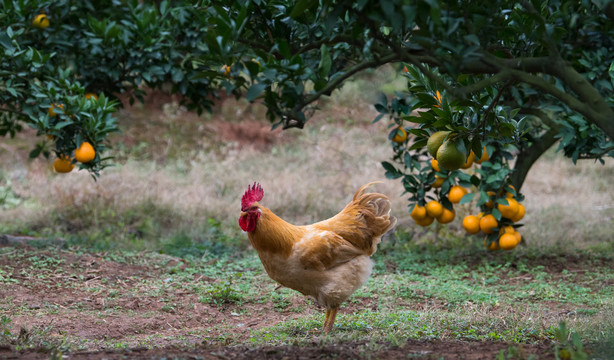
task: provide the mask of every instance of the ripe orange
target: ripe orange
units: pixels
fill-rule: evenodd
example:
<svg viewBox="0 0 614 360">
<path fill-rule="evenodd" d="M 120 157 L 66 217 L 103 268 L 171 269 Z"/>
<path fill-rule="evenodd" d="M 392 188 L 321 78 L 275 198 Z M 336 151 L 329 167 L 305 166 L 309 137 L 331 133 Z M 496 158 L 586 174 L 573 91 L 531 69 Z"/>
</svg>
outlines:
<svg viewBox="0 0 614 360">
<path fill-rule="evenodd" d="M 492 214 L 490 214 L 483 216 L 480 220 L 480 228 L 482 232 L 486 234 L 490 234 L 494 232 L 493 228 L 497 228 L 498 226 L 498 222 L 496 219 Z"/>
<path fill-rule="evenodd" d="M 453 203 L 459 203 L 462 197 L 468 193 L 468 190 L 460 186 L 456 185 L 455 184 L 450 190 L 448 194 L 448 199 Z"/>
<path fill-rule="evenodd" d="M 512 233 L 504 233 L 499 239 L 499 247 L 504 250 L 510 250 L 516 247 L 517 243 L 517 239 L 515 235 Z"/>
<path fill-rule="evenodd" d="M 50 22 L 46 15 L 47 14 L 39 14 L 33 19 L 32 24 L 33 26 L 39 29 L 44 29 L 50 25 Z"/>
<path fill-rule="evenodd" d="M 437 201 L 433 200 L 426 204 L 426 209 L 427 215 L 433 218 L 437 218 L 439 216 L 443 213 L 443 206 Z"/>
<path fill-rule="evenodd" d="M 497 203 L 497 208 L 501 213 L 502 216 L 506 218 L 511 219 L 515 217 L 518 212 L 519 208 L 518 203 L 515 199 L 511 198 L 506 198 L 508 205 L 498 204 Z"/>
<path fill-rule="evenodd" d="M 443 183 L 446 179 L 447 178 L 440 177 L 436 175 L 435 177 L 436 179 L 434 183 L 430 185 L 432 186 L 430 187 L 437 188 L 441 187 Z"/>
<path fill-rule="evenodd" d="M 461 168 L 463 169 L 467 169 L 471 167 L 475 159 L 475 153 L 472 151 L 471 151 L 465 163 Z"/>
<path fill-rule="evenodd" d="M 513 222 L 517 222 L 521 220 L 524 217 L 525 213 L 525 206 L 520 203 L 518 203 L 518 210 L 514 217 L 510 218 Z"/>
<path fill-rule="evenodd" d="M 230 78 L 231 68 L 231 67 L 227 65 L 223 65 L 221 69 L 224 74 L 224 75 L 226 78 Z"/>
<path fill-rule="evenodd" d="M 454 209 L 451 211 L 444 207 L 443 206 L 443 211 L 441 215 L 436 218 L 438 222 L 442 224 L 446 224 L 451 222 L 453 221 L 455 217 L 455 213 Z"/>
<path fill-rule="evenodd" d="M 484 205 L 488 207 L 488 208 L 492 208 L 494 207 L 494 203 L 493 202 L 492 197 L 495 196 L 495 192 L 491 191 L 487 191 L 488 197 L 489 195 L 489 200 Z"/>
<path fill-rule="evenodd" d="M 424 218 L 419 220 L 415 219 L 414 219 L 417 224 L 421 226 L 428 226 L 433 223 L 434 219 L 433 217 L 427 216 Z"/>
<path fill-rule="evenodd" d="M 480 221 L 478 217 L 474 215 L 467 215 L 463 220 L 462 225 L 465 230 L 469 233 L 471 234 L 475 234 L 479 232 L 480 230 Z"/>
<path fill-rule="evenodd" d="M 418 220 L 424 219 L 427 215 L 426 210 L 426 208 L 417 204 L 416 204 L 413 209 L 410 215 L 413 219 Z"/>
<path fill-rule="evenodd" d="M 392 137 L 392 141 L 396 143 L 401 144 L 407 139 L 407 133 L 405 129 L 401 127 L 397 128 L 396 132 L 393 138 Z"/>
<path fill-rule="evenodd" d="M 438 162 L 434 157 L 431 161 L 431 167 L 432 167 L 434 171 L 439 172 L 442 170 L 440 168 Z"/>
<path fill-rule="evenodd" d="M 485 146 L 484 146 L 481 158 L 475 160 L 475 163 L 480 164 L 485 161 L 488 161 L 489 159 L 489 155 Z"/>
<path fill-rule="evenodd" d="M 92 145 L 88 142 L 83 142 L 80 146 L 80 147 L 75 150 L 75 159 L 78 161 L 82 163 L 86 163 L 92 161 L 95 157 L 96 153 Z"/>
<path fill-rule="evenodd" d="M 64 104 L 56 104 L 58 103 L 51 105 L 48 109 L 48 114 L 52 117 L 56 116 L 58 114 L 54 111 L 57 109 L 64 110 Z"/>
<path fill-rule="evenodd" d="M 515 236 L 517 241 L 517 245 L 521 243 L 522 239 L 522 238 L 521 234 L 517 231 L 514 232 L 514 236 Z"/>
<path fill-rule="evenodd" d="M 492 251 L 499 250 L 500 248 L 497 240 L 494 241 L 489 244 L 487 244 L 487 237 L 485 237 L 484 240 L 484 246 L 487 247 L 488 250 Z"/>
<path fill-rule="evenodd" d="M 56 172 L 61 173 L 67 173 L 72 171 L 74 167 L 74 164 L 72 164 L 71 160 L 68 156 L 64 155 L 62 155 L 54 160 L 53 166 Z"/>
<path fill-rule="evenodd" d="M 509 225 L 505 226 L 502 226 L 499 231 L 500 236 L 501 235 L 507 233 L 513 234 L 515 231 L 514 227 Z"/>
<path fill-rule="evenodd" d="M 92 93 L 87 93 L 83 96 L 87 99 L 91 99 L 98 100 L 98 96 L 96 94 Z"/>
</svg>

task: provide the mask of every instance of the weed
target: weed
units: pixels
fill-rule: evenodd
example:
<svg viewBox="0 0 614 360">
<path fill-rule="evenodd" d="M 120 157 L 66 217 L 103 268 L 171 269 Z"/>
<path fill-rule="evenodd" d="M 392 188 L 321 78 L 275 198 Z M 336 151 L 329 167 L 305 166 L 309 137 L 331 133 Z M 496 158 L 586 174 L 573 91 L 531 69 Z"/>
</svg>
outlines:
<svg viewBox="0 0 614 360">
<path fill-rule="evenodd" d="M 582 342 L 580 337 L 577 333 L 567 329 L 567 326 L 565 322 L 560 322 L 559 327 L 554 330 L 554 335 L 558 342 L 555 346 L 554 350 L 556 359 L 559 360 L 585 360 L 589 357 L 584 351 Z"/>
<path fill-rule="evenodd" d="M 243 298 L 233 287 L 233 282 L 241 278 L 243 274 L 241 273 L 236 273 L 225 279 L 213 284 L 210 289 L 206 292 L 206 296 L 202 297 L 200 301 L 212 303 L 217 306 L 224 306 L 228 304 L 237 303 L 241 302 Z"/>
</svg>

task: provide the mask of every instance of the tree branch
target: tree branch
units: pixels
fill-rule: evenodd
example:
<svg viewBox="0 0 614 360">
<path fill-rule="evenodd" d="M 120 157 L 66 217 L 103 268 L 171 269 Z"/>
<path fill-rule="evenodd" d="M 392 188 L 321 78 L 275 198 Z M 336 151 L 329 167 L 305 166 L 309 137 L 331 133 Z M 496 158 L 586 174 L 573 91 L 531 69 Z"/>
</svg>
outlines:
<svg viewBox="0 0 614 360">
<path fill-rule="evenodd" d="M 294 128 L 292 127 L 303 128 L 305 121 L 298 116 L 301 110 L 306 106 L 316 101 L 323 95 L 330 94 L 333 90 L 337 88 L 346 80 L 358 72 L 369 68 L 373 68 L 392 62 L 400 61 L 395 54 L 389 54 L 389 55 L 376 59 L 363 62 L 355 65 L 349 68 L 341 75 L 328 82 L 324 87 L 315 93 L 307 97 L 290 111 L 283 114 L 283 129 Z"/>
<path fill-rule="evenodd" d="M 392 62 L 400 61 L 396 55 L 397 54 L 390 54 L 381 58 L 380 58 L 359 63 L 349 68 L 341 75 L 328 82 L 324 87 L 314 94 L 306 98 L 302 103 L 300 107 L 301 108 L 313 102 L 322 96 L 329 93 L 335 89 L 344 81 L 358 72 L 369 68 L 373 68 Z"/>
</svg>

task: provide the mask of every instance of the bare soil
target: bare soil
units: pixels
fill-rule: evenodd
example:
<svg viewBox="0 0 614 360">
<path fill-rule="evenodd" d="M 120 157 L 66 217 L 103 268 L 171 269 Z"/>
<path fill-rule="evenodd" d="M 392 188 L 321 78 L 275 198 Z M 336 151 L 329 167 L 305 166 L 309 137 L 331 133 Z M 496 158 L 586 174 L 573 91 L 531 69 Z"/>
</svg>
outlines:
<svg viewBox="0 0 614 360">
<path fill-rule="evenodd" d="M 241 360 L 248 359 L 375 359 L 463 359 L 468 360 L 489 359 L 495 359 L 501 350 L 507 351 L 507 344 L 491 342 L 455 342 L 433 341 L 418 341 L 412 340 L 399 347 L 388 347 L 384 344 L 381 350 L 365 352 L 361 349 L 366 343 L 346 343 L 335 345 L 324 346 L 317 344 L 299 347 L 290 345 L 280 346 L 248 347 L 244 346 L 228 347 L 201 347 L 189 350 L 184 350 L 173 348 L 151 349 L 131 349 L 123 351 L 77 352 L 69 354 L 69 359 L 113 359 L 117 358 L 146 359 L 233 359 Z M 530 347 L 526 346 L 519 349 L 520 360 L 533 355 L 540 359 L 554 359 L 551 348 L 541 345 Z M 9 359 L 33 359 L 48 358 L 49 354 L 34 351 L 22 352 L 3 352 L 0 348 L 0 358 Z"/>
<path fill-rule="evenodd" d="M 314 342 L 308 345 L 245 346 L 250 332 L 255 329 L 272 326 L 283 321 L 321 311 L 312 305 L 304 304 L 306 310 L 301 313 L 276 309 L 273 303 L 255 303 L 218 305 L 199 302 L 197 294 L 184 288 L 167 288 L 164 293 L 129 292 L 149 278 L 166 276 L 169 267 L 178 265 L 177 260 L 170 259 L 165 265 L 135 265 L 106 260 L 96 255 L 87 253 L 81 254 L 59 250 L 34 250 L 31 256 L 12 256 L 16 251 L 0 254 L 0 268 L 18 282 L 0 283 L 0 304 L 9 311 L 0 315 L 11 316 L 10 330 L 29 340 L 34 349 L 20 352 L 11 344 L 0 347 L 0 359 L 26 359 L 49 358 L 54 343 L 59 344 L 62 337 L 79 340 L 86 352 L 70 352 L 69 358 L 79 359 L 128 358 L 140 359 L 171 358 L 200 359 L 273 359 L 368 358 L 389 359 L 406 358 L 493 359 L 502 349 L 507 350 L 510 345 L 502 342 L 430 341 L 409 340 L 400 346 L 385 344 L 376 346 L 368 341 L 333 344 Z M 534 354 L 540 359 L 552 359 L 552 347 L 546 344 L 523 345 L 519 348 L 525 355 Z M 362 308 L 376 306 L 366 300 L 361 303 L 349 303 L 343 311 L 358 311 Z M 39 263 L 48 255 L 55 260 L 53 264 L 46 265 Z M 215 280 L 194 274 L 194 282 Z M 126 346 L 115 352 L 111 344 L 122 343 Z M 305 337 L 320 336 L 316 329 Z M 173 308 L 160 299 L 172 299 Z M 36 350 L 37 337 L 41 337 L 40 350 Z M 299 297 L 292 297 L 291 301 L 304 301 Z M 117 295 L 124 293 L 137 294 L 133 296 Z M 206 337 L 194 335 L 205 333 Z"/>
</svg>

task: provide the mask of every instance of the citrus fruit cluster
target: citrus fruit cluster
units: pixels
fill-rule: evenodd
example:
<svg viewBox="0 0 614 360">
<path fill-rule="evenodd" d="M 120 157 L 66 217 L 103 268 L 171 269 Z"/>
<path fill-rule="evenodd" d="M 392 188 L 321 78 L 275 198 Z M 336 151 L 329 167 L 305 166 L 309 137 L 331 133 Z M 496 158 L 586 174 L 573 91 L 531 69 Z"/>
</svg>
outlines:
<svg viewBox="0 0 614 360">
<path fill-rule="evenodd" d="M 66 154 L 59 154 L 57 158 L 54 160 L 53 165 L 54 170 L 59 173 L 66 173 L 71 172 L 74 168 L 74 162 L 88 163 L 95 159 L 96 153 L 94 146 L 90 142 L 84 141 L 74 150 L 74 160 Z M 59 113 L 64 112 L 65 109 L 64 104 L 53 103 L 48 109 L 48 113 L 50 117 L 56 117 Z M 87 93 L 83 96 L 89 100 L 98 100 L 98 96 L 93 93 Z M 54 135 L 48 135 L 49 139 L 54 139 Z M 70 119 L 74 117 L 69 114 Z"/>
<path fill-rule="evenodd" d="M 516 229 L 517 223 L 525 216 L 525 208 L 515 197 L 516 189 L 511 185 L 503 185 L 498 194 L 494 191 L 487 191 L 488 201 L 482 205 L 483 212 L 477 215 L 467 215 L 462 222 L 463 228 L 470 234 L 476 234 L 481 233 L 485 235 L 484 244 L 489 250 L 510 250 L 516 247 L 521 241 L 522 237 Z M 445 130 L 436 132 L 427 139 L 427 150 L 433 157 L 431 161 L 431 167 L 434 172 L 438 173 L 430 187 L 434 189 L 440 189 L 446 180 L 445 174 L 447 170 L 469 169 L 475 164 L 481 164 L 490 158 L 488 151 L 485 146 L 480 157 L 476 159 L 475 153 L 471 150 L 467 156 L 464 151 L 465 146 L 459 143 L 464 140 L 456 138 L 454 133 Z M 431 200 L 423 206 L 416 204 L 410 214 L 417 224 L 423 226 L 428 226 L 436 220 L 440 223 L 445 224 L 452 222 L 456 214 L 453 204 L 458 204 L 465 195 L 469 193 L 468 189 L 458 185 L 453 185 L 448 189 L 436 190 L 439 194 L 439 201 Z"/>
<path fill-rule="evenodd" d="M 522 240 L 521 235 L 513 225 L 525 217 L 525 207 L 515 199 L 513 193 L 507 192 L 504 199 L 497 200 L 497 209 L 501 215 L 500 221 L 492 214 L 481 213 L 477 215 L 469 215 L 464 218 L 462 224 L 464 229 L 470 234 L 477 234 L 481 232 L 487 236 L 484 239 L 484 245 L 490 250 L 510 250 L 515 248 Z M 484 205 L 488 208 L 495 209 L 493 198 L 495 197 L 495 192 L 489 192 L 490 200 Z M 492 241 L 488 241 L 488 236 L 497 232 L 498 229 L 498 237 Z M 507 186 L 515 191 L 512 185 Z"/>
<path fill-rule="evenodd" d="M 93 146 L 88 142 L 83 142 L 74 152 L 74 160 L 83 163 L 87 163 L 93 160 L 96 156 L 96 152 Z M 53 166 L 56 172 L 61 173 L 67 173 L 72 171 L 74 167 L 74 162 L 68 155 L 62 154 L 54 160 Z"/>
<path fill-rule="evenodd" d="M 439 201 L 432 200 L 425 205 L 426 206 L 415 205 L 410 215 L 416 223 L 422 226 L 427 226 L 431 224 L 436 220 L 442 224 L 446 224 L 452 222 L 456 216 L 456 212 L 453 207 L 449 209 L 443 206 Z M 457 185 L 451 188 L 448 194 L 448 200 L 454 204 L 459 203 L 463 196 L 468 193 L 467 189 Z"/>
</svg>

